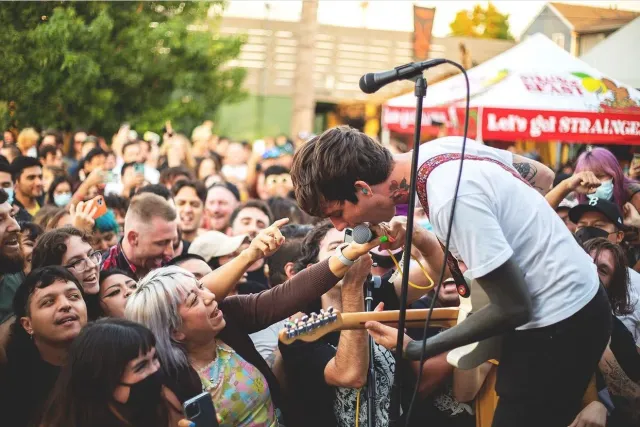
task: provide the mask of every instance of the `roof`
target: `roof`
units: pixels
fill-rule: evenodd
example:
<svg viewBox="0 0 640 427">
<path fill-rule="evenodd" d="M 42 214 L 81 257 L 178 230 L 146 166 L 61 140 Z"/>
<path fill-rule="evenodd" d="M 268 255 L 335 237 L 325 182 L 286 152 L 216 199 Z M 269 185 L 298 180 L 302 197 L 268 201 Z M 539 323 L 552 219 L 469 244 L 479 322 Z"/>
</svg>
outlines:
<svg viewBox="0 0 640 427">
<path fill-rule="evenodd" d="M 629 46 L 633 46 L 640 38 L 640 16 L 633 21 L 611 35 L 592 48 L 584 55 L 580 59 L 602 72 L 634 88 L 640 88 L 640 75 L 637 70 L 640 70 L 640 55 L 635 55 L 629 54 Z"/>
<path fill-rule="evenodd" d="M 615 30 L 625 25 L 640 16 L 640 12 L 631 11 L 609 8 L 604 8 L 562 3 L 552 2 L 547 4 L 570 23 L 573 30 L 579 33 L 589 33 L 602 31 Z"/>
</svg>

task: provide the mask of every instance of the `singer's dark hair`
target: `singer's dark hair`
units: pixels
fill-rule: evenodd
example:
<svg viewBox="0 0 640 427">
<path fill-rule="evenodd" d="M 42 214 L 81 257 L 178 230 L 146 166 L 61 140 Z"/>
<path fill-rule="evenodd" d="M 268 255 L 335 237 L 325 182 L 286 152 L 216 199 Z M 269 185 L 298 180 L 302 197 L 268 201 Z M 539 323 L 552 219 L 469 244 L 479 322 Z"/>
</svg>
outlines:
<svg viewBox="0 0 640 427">
<path fill-rule="evenodd" d="M 392 155 L 386 148 L 365 134 L 348 126 L 339 126 L 328 130 L 308 141 L 295 153 L 291 170 L 291 176 L 295 189 L 295 196 L 300 208 L 312 216 L 325 217 L 322 208 L 325 203 L 331 201 L 349 201 L 355 205 L 358 201 L 354 184 L 359 179 L 371 185 L 381 184 L 389 177 L 393 164 Z"/>
</svg>

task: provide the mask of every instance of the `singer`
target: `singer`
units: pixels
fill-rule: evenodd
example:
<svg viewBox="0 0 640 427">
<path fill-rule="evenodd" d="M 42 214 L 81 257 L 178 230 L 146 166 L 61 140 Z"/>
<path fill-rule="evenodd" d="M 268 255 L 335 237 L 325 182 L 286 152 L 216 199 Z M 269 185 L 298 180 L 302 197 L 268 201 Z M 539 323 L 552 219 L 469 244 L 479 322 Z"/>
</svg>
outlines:
<svg viewBox="0 0 640 427">
<path fill-rule="evenodd" d="M 475 313 L 467 320 L 427 340 L 425 348 L 427 358 L 496 335 L 504 335 L 496 388 L 500 398 L 494 417 L 494 426 L 568 426 L 580 410 L 581 399 L 610 336 L 611 318 L 608 300 L 599 282 L 596 267 L 542 196 L 551 186 L 554 172 L 538 162 L 467 140 L 464 164 L 451 232 L 450 253 L 467 267 L 464 278 L 476 281 L 489 297 L 490 303 Z M 294 155 L 291 173 L 297 202 L 308 214 L 329 218 L 339 231 L 364 222 L 378 224 L 392 219 L 397 205 L 406 204 L 411 190 L 411 152 L 393 156 L 388 150 L 364 134 L 352 128 L 342 126 L 328 130 L 308 142 Z M 436 237 L 444 244 L 448 229 L 460 163 L 462 137 L 444 137 L 420 146 L 416 189 L 420 202 L 432 225 Z M 422 342 L 404 342 L 405 356 L 419 360 Z M 385 326 L 375 323 L 367 325 L 374 338 L 385 331 Z M 392 235 L 399 246 L 404 239 Z M 456 271 L 456 262 L 448 265 Z"/>
</svg>

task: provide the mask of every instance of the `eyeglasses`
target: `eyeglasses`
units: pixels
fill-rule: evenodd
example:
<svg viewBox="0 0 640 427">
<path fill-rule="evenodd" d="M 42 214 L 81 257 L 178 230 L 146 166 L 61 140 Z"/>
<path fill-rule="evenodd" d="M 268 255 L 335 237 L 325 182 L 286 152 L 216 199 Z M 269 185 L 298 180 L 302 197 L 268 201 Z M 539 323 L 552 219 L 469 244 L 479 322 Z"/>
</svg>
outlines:
<svg viewBox="0 0 640 427">
<path fill-rule="evenodd" d="M 64 266 L 65 268 L 70 269 L 74 269 L 76 272 L 81 273 L 92 267 L 97 266 L 101 263 L 102 259 L 102 254 L 98 251 L 94 251 L 88 255 L 88 257 L 76 261 L 70 264 Z M 92 265 L 88 265 L 90 261 Z"/>
</svg>

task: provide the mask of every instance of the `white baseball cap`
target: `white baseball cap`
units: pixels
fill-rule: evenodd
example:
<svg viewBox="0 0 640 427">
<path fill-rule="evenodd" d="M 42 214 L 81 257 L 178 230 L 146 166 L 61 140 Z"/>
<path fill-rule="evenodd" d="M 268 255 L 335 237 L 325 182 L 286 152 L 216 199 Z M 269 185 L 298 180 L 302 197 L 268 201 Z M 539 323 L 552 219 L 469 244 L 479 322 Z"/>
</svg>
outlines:
<svg viewBox="0 0 640 427">
<path fill-rule="evenodd" d="M 202 257 L 208 262 L 210 259 L 232 254 L 238 250 L 244 242 L 248 240 L 248 235 L 229 236 L 223 233 L 216 231 L 208 231 L 196 237 L 189 247 L 188 253 L 198 255 Z"/>
</svg>

